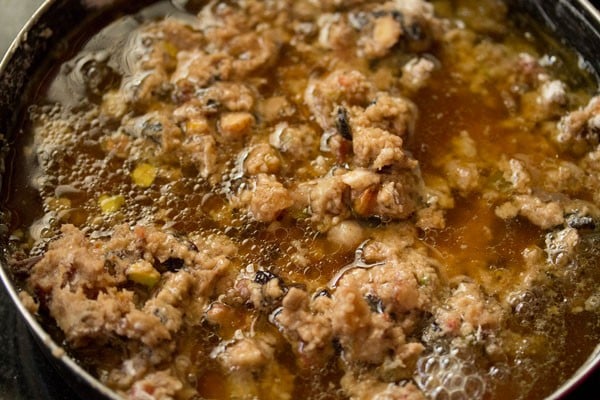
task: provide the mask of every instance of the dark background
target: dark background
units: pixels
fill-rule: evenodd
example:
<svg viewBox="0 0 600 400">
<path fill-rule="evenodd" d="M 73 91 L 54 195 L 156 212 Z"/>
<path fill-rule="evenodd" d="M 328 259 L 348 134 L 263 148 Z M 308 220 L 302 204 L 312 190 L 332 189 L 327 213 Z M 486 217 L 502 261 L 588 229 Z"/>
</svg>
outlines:
<svg viewBox="0 0 600 400">
<path fill-rule="evenodd" d="M 17 314 L 3 286 L 0 284 L 0 400 L 75 400 L 82 399 L 69 389 L 68 379 L 63 379 L 40 351 L 37 344 L 32 338 L 24 323 Z M 4 54 L 10 43 L 27 19 L 43 1 L 41 0 L 0 0 L 0 55 Z M 596 371 L 584 384 L 564 400 L 595 399 L 600 399 L 600 371 Z M 600 0 L 591 1 L 596 7 L 600 7 Z"/>
</svg>

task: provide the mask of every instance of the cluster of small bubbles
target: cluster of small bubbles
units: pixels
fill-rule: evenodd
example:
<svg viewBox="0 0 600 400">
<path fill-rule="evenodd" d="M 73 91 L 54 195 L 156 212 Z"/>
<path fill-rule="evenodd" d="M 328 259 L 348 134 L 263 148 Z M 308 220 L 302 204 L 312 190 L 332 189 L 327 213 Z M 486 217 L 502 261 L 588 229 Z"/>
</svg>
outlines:
<svg viewBox="0 0 600 400">
<path fill-rule="evenodd" d="M 532 324 L 543 311 L 545 305 L 539 295 L 529 290 L 528 290 L 513 294 L 515 295 L 510 299 L 513 306 L 513 311 L 519 322 L 523 326 L 531 326 Z"/>
<path fill-rule="evenodd" d="M 471 362 L 460 357 L 457 349 L 451 349 L 448 351 L 443 345 L 436 345 L 432 352 L 420 358 L 417 363 L 417 368 L 415 376 L 415 381 L 420 389 L 425 393 L 427 397 L 433 400 L 474 400 L 481 399 L 485 393 L 486 387 L 485 381 L 482 378 L 475 370 Z"/>
<path fill-rule="evenodd" d="M 33 222 L 29 230 L 30 237 L 36 242 L 52 237 L 53 234 L 56 229 L 55 225 L 56 223 L 56 216 L 54 212 L 48 212 L 39 219 Z"/>
</svg>

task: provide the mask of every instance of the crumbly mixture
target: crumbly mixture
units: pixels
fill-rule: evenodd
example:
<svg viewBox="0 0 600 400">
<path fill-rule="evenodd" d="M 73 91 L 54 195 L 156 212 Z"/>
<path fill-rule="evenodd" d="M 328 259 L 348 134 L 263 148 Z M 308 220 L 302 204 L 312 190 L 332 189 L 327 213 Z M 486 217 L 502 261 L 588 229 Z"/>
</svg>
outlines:
<svg viewBox="0 0 600 400">
<path fill-rule="evenodd" d="M 28 168 L 28 179 L 11 191 L 7 203 L 13 273 L 23 278 L 22 296 L 31 311 L 56 324 L 56 337 L 99 379 L 127 399 L 441 399 L 542 398 L 570 376 L 598 341 L 600 304 L 597 225 L 600 217 L 600 97 L 594 97 L 590 78 L 566 78 L 569 61 L 509 24 L 506 5 L 500 1 L 239 0 L 206 2 L 195 15 L 170 11 L 168 17 L 155 18 L 166 5 L 154 6 L 146 17 L 121 19 L 96 37 L 73 59 L 66 61 L 31 114 L 32 143 L 23 146 L 14 181 Z M 569 322 L 578 320 L 588 336 L 577 335 Z"/>
</svg>

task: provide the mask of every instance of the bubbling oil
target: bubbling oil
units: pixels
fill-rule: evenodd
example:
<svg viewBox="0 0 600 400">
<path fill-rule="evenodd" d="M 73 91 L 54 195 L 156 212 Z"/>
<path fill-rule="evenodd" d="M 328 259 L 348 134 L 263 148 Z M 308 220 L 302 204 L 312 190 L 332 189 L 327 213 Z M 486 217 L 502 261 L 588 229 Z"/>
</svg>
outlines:
<svg viewBox="0 0 600 400">
<path fill-rule="evenodd" d="M 286 282 L 301 282 L 310 292 L 327 285 L 344 266 L 351 265 L 355 252 L 339 250 L 305 219 L 288 216 L 267 225 L 258 223 L 228 204 L 242 183 L 241 168 L 231 168 L 218 185 L 210 185 L 195 169 L 179 168 L 174 161 L 160 166 L 151 185 L 138 185 L 131 181 L 137 163 L 119 156 L 118 144 L 109 152 L 100 140 L 120 132 L 119 120 L 96 110 L 104 93 L 120 88 L 136 91 L 149 72 L 136 70 L 137 61 L 147 56 L 147 42 L 139 28 L 166 15 L 192 22 L 189 12 L 197 12 L 206 2 L 173 0 L 152 6 L 133 16 L 122 17 L 92 36 L 78 54 L 63 63 L 32 110 L 27 130 L 37 139 L 33 146 L 24 146 L 12 167 L 15 185 L 5 190 L 8 197 L 5 206 L 13 217 L 12 231 L 28 231 L 14 236 L 13 246 L 31 255 L 43 254 L 49 241 L 57 237 L 63 224 L 75 224 L 95 239 L 109 235 L 114 224 L 153 224 L 171 233 L 206 236 L 222 233 L 238 244 L 240 263 L 253 271 L 270 270 Z M 413 380 L 429 399 L 535 398 L 556 388 L 556 375 L 564 380 L 582 363 L 599 339 L 598 303 L 598 240 L 593 232 L 583 243 L 571 284 L 558 284 L 547 290 L 525 290 L 512 293 L 510 304 L 512 313 L 507 324 L 512 331 L 502 339 L 515 358 L 493 362 L 485 358 L 464 354 L 450 343 L 426 343 L 426 351 L 418 361 Z M 525 221 L 498 221 L 485 197 L 456 195 L 456 207 L 447 213 L 448 228 L 420 233 L 423 244 L 434 248 L 446 267 L 441 272 L 446 280 L 464 274 L 478 281 L 493 282 L 486 287 L 492 295 L 501 297 L 512 291 L 524 269 L 521 254 L 532 246 L 543 246 L 544 232 Z M 410 148 L 426 176 L 440 174 L 438 161 L 461 133 L 467 130 L 485 156 L 494 159 L 536 149 L 538 132 L 522 126 L 510 130 L 503 122 L 510 115 L 501 100 L 501 94 L 491 91 L 492 100 L 471 92 L 452 72 L 436 71 L 433 84 L 411 98 L 420 110 L 440 118 L 420 118 Z M 215 360 L 207 356 L 220 339 L 211 328 L 204 326 L 189 334 L 189 347 L 195 367 L 194 384 L 202 396 L 226 398 L 224 372 Z M 318 371 L 299 372 L 293 398 L 330 399 L 345 398 L 339 386 L 333 385 L 343 374 L 339 365 L 333 363 Z M 149 150 L 157 147 L 150 131 L 161 127 L 142 117 L 132 129 L 137 140 L 147 140 Z M 518 47 L 534 53 L 553 52 L 545 43 L 509 37 Z M 78 357 L 100 371 L 110 368 L 115 361 L 82 352 Z M 578 291 L 582 309 L 576 317 L 570 316 L 565 294 Z M 287 348 L 278 355 L 278 362 L 294 371 L 293 351 Z M 223 155 L 232 167 L 241 150 L 233 145 Z M 362 227 L 370 234 L 386 224 L 361 221 Z M 232 331 L 245 325 L 250 315 L 232 323 Z M 287 73 L 291 76 L 308 72 L 291 66 Z M 443 65 L 451 64 L 442 53 L 434 53 Z M 263 89 L 265 94 L 275 91 L 274 84 Z M 298 105 L 300 114 L 309 114 L 304 105 Z M 262 315 L 256 324 L 269 325 Z M 455 3 L 438 0 L 437 7 Z M 514 379 L 520 382 L 517 390 L 509 382 Z M 582 324 L 589 335 L 579 334 Z M 482 224 L 490 230 L 482 236 Z M 494 176 L 485 176 L 492 185 Z M 296 258 L 303 253 L 302 263 Z M 589 84 L 584 78 L 580 86 Z M 568 323 L 577 318 L 579 324 Z"/>
<path fill-rule="evenodd" d="M 467 359 L 461 359 L 458 349 L 454 348 L 449 350 L 439 343 L 434 347 L 433 351 L 429 354 L 420 358 L 417 363 L 416 382 L 420 389 L 432 400 L 473 400 L 482 399 L 486 389 L 486 382 L 481 375 L 481 372 L 476 370 L 471 361 Z"/>
</svg>

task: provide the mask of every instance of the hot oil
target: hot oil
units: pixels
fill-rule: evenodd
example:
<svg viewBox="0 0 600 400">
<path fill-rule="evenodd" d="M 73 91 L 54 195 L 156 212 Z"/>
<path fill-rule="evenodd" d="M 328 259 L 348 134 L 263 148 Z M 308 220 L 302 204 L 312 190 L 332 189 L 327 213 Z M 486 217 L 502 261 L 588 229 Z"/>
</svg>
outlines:
<svg viewBox="0 0 600 400">
<path fill-rule="evenodd" d="M 66 38 L 60 41 L 49 53 L 46 60 L 40 67 L 38 72 L 26 94 L 28 103 L 36 103 L 42 105 L 28 108 L 22 117 L 22 126 L 16 138 L 10 158 L 7 175 L 12 183 L 2 186 L 3 206 L 13 227 L 36 225 L 50 237 L 56 233 L 56 227 L 46 221 L 57 221 L 55 213 L 49 212 L 42 199 L 53 196 L 54 187 L 60 187 L 62 182 L 76 177 L 77 173 L 102 168 L 97 166 L 97 161 L 102 155 L 83 138 L 68 153 L 63 153 L 63 148 L 58 146 L 40 146 L 33 142 L 31 114 L 51 114 L 59 112 L 51 103 L 58 101 L 80 111 L 88 109 L 86 93 L 75 83 L 83 78 L 83 70 L 87 68 L 87 78 L 93 78 L 89 74 L 89 64 L 85 60 L 95 61 L 97 57 L 106 62 L 105 53 L 119 53 L 121 43 L 112 41 L 111 36 L 125 35 L 143 21 L 177 11 L 165 2 L 140 15 L 136 23 L 131 17 L 125 17 L 156 1 L 146 0 L 134 3 L 123 2 L 122 6 L 109 12 L 93 13 Z M 69 222 L 81 226 L 87 219 L 90 212 L 89 193 L 74 190 L 62 197 L 77 204 L 73 207 L 67 206 L 71 215 Z M 100 121 L 85 115 L 80 122 L 89 126 L 84 135 L 95 136 L 101 128 L 110 129 L 110 121 Z M 50 176 L 43 176 L 39 163 L 40 156 L 55 165 Z M 106 49 L 98 55 L 93 51 L 80 52 L 82 48 L 89 44 L 92 36 L 92 49 L 101 47 Z M 119 182 L 119 176 L 113 175 L 108 180 L 106 175 L 97 181 Z M 59 67 L 72 58 L 79 60 L 71 66 Z M 100 30 L 115 20 L 119 21 L 103 30 L 103 34 L 96 35 Z M 75 125 L 79 124 L 75 115 L 70 121 Z M 79 170 L 73 171 L 71 165 L 78 165 Z"/>
<path fill-rule="evenodd" d="M 574 274 L 567 284 L 557 284 L 544 299 L 549 302 L 543 306 L 556 310 L 554 315 L 531 315 L 532 320 L 542 326 L 553 327 L 546 332 L 524 327 L 517 312 L 506 323 L 521 334 L 505 336 L 503 345 L 513 349 L 514 359 L 507 362 L 500 373 L 492 372 L 499 367 L 493 367 L 489 373 L 488 389 L 493 391 L 495 398 L 517 398 L 532 399 L 545 397 L 557 389 L 557 384 L 567 379 L 584 363 L 600 340 L 600 320 L 597 313 L 582 311 L 573 312 L 574 305 L 586 299 L 597 288 L 597 272 L 600 268 L 600 258 L 589 259 L 589 249 L 583 251 L 573 268 L 580 269 L 581 275 Z M 469 90 L 468 78 L 459 71 L 437 72 L 431 84 L 412 98 L 420 110 L 425 110 L 427 117 L 419 118 L 410 146 L 425 175 L 438 176 L 443 174 L 438 160 L 443 158 L 455 139 L 466 132 L 475 143 L 481 159 L 519 158 L 521 154 L 537 154 L 541 161 L 545 157 L 573 161 L 570 155 L 562 153 L 538 138 L 544 135 L 542 127 L 527 121 L 516 119 L 498 86 L 487 85 L 484 96 Z M 449 278 L 459 275 L 466 275 L 481 283 L 488 293 L 503 298 L 511 293 L 527 273 L 523 257 L 524 251 L 533 246 L 544 247 L 545 232 L 523 218 L 504 221 L 494 215 L 495 204 L 493 197 L 455 193 L 455 208 L 447 212 L 447 227 L 439 231 L 432 230 L 423 233 L 423 240 L 434 247 L 446 265 L 442 273 Z M 520 14 L 510 19 L 509 31 L 529 33 L 508 34 L 503 39 L 515 52 L 524 51 L 552 60 L 551 69 L 585 100 L 597 86 L 593 76 L 579 68 L 577 56 L 567 50 L 528 17 Z M 492 188 L 497 191 L 496 176 L 484 174 L 479 178 Z M 443 51 L 435 54 L 446 67 L 452 68 L 452 54 L 446 56 Z M 569 295 L 579 300 L 566 300 Z M 533 307 L 526 302 L 524 307 Z"/>
<path fill-rule="evenodd" d="M 108 234 L 115 223 L 155 223 L 175 233 L 208 235 L 213 233 L 226 234 L 239 245 L 239 264 L 274 272 L 285 283 L 304 282 L 310 292 L 324 286 L 339 269 L 352 261 L 354 253 L 340 250 L 327 241 L 308 221 L 286 217 L 267 226 L 255 223 L 227 205 L 232 193 L 222 187 L 212 187 L 197 177 L 197 171 L 183 169 L 175 179 L 166 165 L 151 186 L 143 188 L 132 184 L 130 175 L 135 166 L 114 155 L 107 157 L 97 138 L 109 135 L 117 129 L 118 121 L 98 117 L 89 111 L 100 92 L 114 88 L 125 79 L 128 66 L 120 54 L 128 44 L 114 39 L 137 29 L 140 24 L 162 13 L 176 13 L 165 1 L 139 16 L 120 19 L 89 42 L 83 41 L 95 32 L 83 31 L 76 42 L 89 47 L 80 53 L 64 55 L 64 59 L 75 58 L 59 71 L 48 77 L 38 94 L 48 102 L 58 101 L 75 109 L 67 130 L 83 132 L 37 149 L 48 177 L 40 177 L 40 168 L 30 146 L 23 146 L 26 157 L 19 157 L 12 167 L 13 181 L 6 205 L 13 215 L 12 228 L 34 225 L 28 243 L 42 251 L 47 241 L 56 235 L 59 224 L 72 223 L 99 237 Z M 472 93 L 459 75 L 437 71 L 431 85 L 412 97 L 421 112 L 410 147 L 425 176 L 442 175 L 439 161 L 462 133 L 466 132 L 476 144 L 481 158 L 511 157 L 528 150 L 540 152 L 545 156 L 559 156 L 553 147 L 540 148 L 536 130 L 525 124 L 507 126 L 504 122 L 511 117 L 501 93 L 492 88 L 485 97 Z M 446 268 L 441 272 L 447 280 L 458 275 L 467 275 L 482 283 L 490 294 L 503 298 L 518 281 L 524 269 L 522 255 L 525 249 L 534 245 L 543 246 L 543 232 L 523 219 L 505 222 L 494 216 L 494 202 L 486 197 L 455 193 L 455 208 L 447 212 L 447 229 L 423 232 L 422 240 L 437 250 Z M 551 370 L 566 378 L 580 365 L 598 340 L 597 335 L 581 335 L 581 325 L 598 332 L 597 316 L 584 312 L 577 315 L 565 314 L 567 331 L 559 337 L 544 337 L 544 347 L 557 350 L 545 358 L 539 355 L 516 360 L 532 365 L 514 379 L 536 384 L 530 397 L 538 397 L 539 392 L 550 393 L 557 385 Z M 229 396 L 226 374 L 215 360 L 207 356 L 219 341 L 218 334 L 236 329 L 248 329 L 253 322 L 241 308 L 235 324 L 226 328 L 201 327 L 179 340 L 178 347 L 191 356 L 192 367 L 181 368 L 195 377 L 184 376 L 207 398 L 225 398 Z M 333 382 L 339 382 L 342 372 L 339 366 L 331 364 L 315 370 L 298 371 L 294 398 L 344 398 Z M 299 96 L 293 91 L 306 83 L 307 75 L 296 64 L 295 54 L 286 54 L 287 64 L 277 74 L 286 95 Z M 99 374 L 119 364 L 119 359 L 109 352 L 105 355 L 81 352 L 77 355 L 84 363 L 97 367 Z M 278 350 L 277 361 L 294 373 L 297 367 L 293 350 L 282 345 Z M 122 197 L 122 204 L 116 213 L 99 212 L 99 196 Z M 498 389 L 497 398 L 517 397 L 512 384 L 501 383 L 504 377 L 489 379 Z M 547 50 L 543 43 L 534 43 L 509 36 L 517 48 Z M 505 339 L 518 353 L 521 337 L 512 336 Z M 434 55 L 452 69 L 452 62 L 439 50 Z M 481 178 L 493 187 L 497 178 L 484 172 Z M 223 157 L 235 157 L 239 148 L 232 146 Z M 305 259 L 301 262 L 292 255 L 306 251 Z M 36 113 L 63 112 L 40 107 Z M 308 117 L 309 111 L 300 104 L 301 117 Z M 97 82 L 95 89 L 85 85 L 86 79 Z M 588 270 L 598 269 L 594 261 L 589 260 Z M 276 94 L 268 84 L 263 94 Z M 365 223 L 365 229 L 372 229 L 374 225 Z M 540 362 L 537 368 L 531 360 Z M 233 178 L 229 184 L 238 184 Z"/>
<path fill-rule="evenodd" d="M 103 92 L 116 88 L 127 78 L 122 51 L 135 51 L 119 38 L 130 34 L 142 24 L 159 14 L 176 13 L 166 2 L 137 16 L 111 17 L 117 21 L 93 36 L 95 28 L 78 33 L 75 42 L 84 49 L 76 54 L 67 52 L 60 61 L 69 60 L 59 69 L 54 69 L 41 84 L 36 102 L 44 104 L 60 103 L 62 108 L 41 104 L 32 109 L 33 119 L 38 121 L 52 115 L 63 114 L 65 123 L 44 133 L 42 126 L 29 121 L 23 130 L 30 132 L 36 131 L 44 140 L 18 147 L 29 153 L 26 157 L 18 156 L 12 168 L 15 184 L 10 186 L 6 207 L 13 215 L 12 228 L 32 226 L 23 236 L 27 242 L 22 249 L 32 248 L 32 254 L 42 253 L 50 240 L 58 235 L 60 225 L 70 223 L 84 229 L 91 237 L 102 238 L 109 234 L 115 224 L 155 223 L 172 232 L 202 234 L 225 233 L 240 245 L 240 263 L 257 269 L 267 269 L 278 275 L 284 283 L 308 279 L 314 281 L 315 288 L 325 285 L 338 269 L 351 261 L 353 255 L 334 248 L 306 223 L 303 230 L 289 221 L 283 226 L 259 226 L 227 206 L 229 193 L 218 187 L 210 187 L 196 177 L 196 171 L 181 171 L 181 176 L 175 180 L 166 172 L 160 174 L 150 187 L 143 188 L 132 184 L 130 174 L 135 167 L 113 154 L 107 155 L 100 143 L 100 138 L 109 136 L 118 129 L 118 121 L 98 115 L 93 110 L 94 104 L 99 102 Z M 192 366 L 182 368 L 182 380 L 196 387 L 202 396 L 227 398 L 231 395 L 226 372 L 221 368 L 218 361 L 207 356 L 218 342 L 218 335 L 225 331 L 203 326 L 198 332 L 183 333 L 177 346 L 183 353 L 191 355 Z M 105 379 L 109 379 L 106 374 L 121 364 L 120 355 L 125 344 L 116 340 L 100 352 L 95 348 L 73 351 L 73 357 Z M 309 384 L 314 396 L 328 392 L 334 393 L 327 398 L 338 398 L 337 389 L 326 389 L 331 380 L 339 380 L 339 371 L 331 365 L 319 371 L 306 371 L 300 379 Z M 122 204 L 116 212 L 102 213 L 100 202 L 102 196 L 118 199 Z M 307 261 L 300 269 L 291 255 L 298 252 L 299 247 L 307 249 Z M 296 366 L 288 348 L 279 358 L 292 372 Z M 242 317 L 235 325 L 236 329 L 248 329 L 251 322 Z M 225 157 L 234 157 L 235 148 Z M 148 295 L 141 293 L 140 299 Z"/>
<path fill-rule="evenodd" d="M 433 79 L 435 83 L 419 92 L 413 99 L 420 110 L 427 110 L 428 118 L 419 118 L 411 144 L 415 156 L 419 161 L 425 175 L 439 176 L 445 174 L 438 166 L 455 139 L 466 132 L 474 141 L 481 158 L 497 160 L 501 157 L 510 157 L 522 152 L 527 154 L 527 146 L 537 150 L 539 141 L 535 135 L 520 127 L 508 129 L 502 125 L 509 115 L 497 92 L 488 93 L 494 100 L 472 93 L 461 80 L 444 71 Z M 458 275 L 468 275 L 479 281 L 500 279 L 489 288 L 496 293 L 509 289 L 520 279 L 519 274 L 522 270 L 522 251 L 529 246 L 539 244 L 542 239 L 542 231 L 525 220 L 503 221 L 494 214 L 495 203 L 481 195 L 459 194 L 455 198 L 455 207 L 447 212 L 447 229 L 432 230 L 425 233 L 424 240 L 440 251 L 447 266 L 445 272 L 448 278 Z M 495 176 L 485 176 L 485 168 L 480 179 L 494 185 Z M 505 140 L 508 136 L 515 139 Z"/>
</svg>

